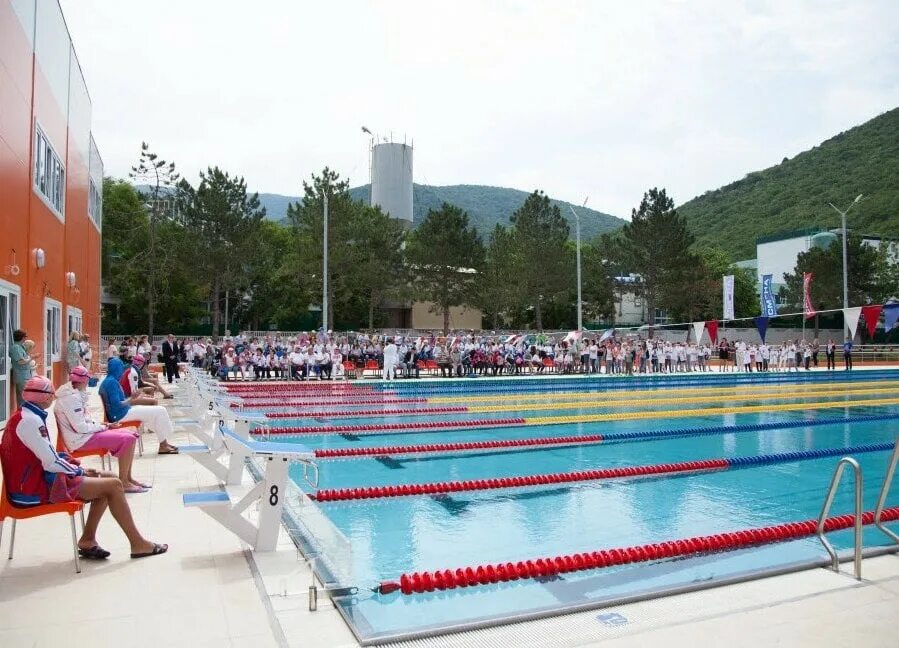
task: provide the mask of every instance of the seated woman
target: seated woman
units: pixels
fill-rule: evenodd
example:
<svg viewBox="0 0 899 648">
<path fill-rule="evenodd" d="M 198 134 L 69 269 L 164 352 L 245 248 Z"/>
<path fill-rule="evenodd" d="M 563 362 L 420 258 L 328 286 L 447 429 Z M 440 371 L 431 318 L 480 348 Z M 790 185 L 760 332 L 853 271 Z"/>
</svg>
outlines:
<svg viewBox="0 0 899 648">
<path fill-rule="evenodd" d="M 169 545 L 154 543 L 143 537 L 136 527 L 125 494 L 123 483 L 112 474 L 83 468 L 74 460 L 56 452 L 50 442 L 46 424 L 47 410 L 54 399 L 53 385 L 46 377 L 39 376 L 28 379 L 23 392 L 25 402 L 10 418 L 0 444 L 0 459 L 10 502 L 16 506 L 23 507 L 77 500 L 92 502 L 78 546 L 81 557 L 92 559 L 105 559 L 111 554 L 98 545 L 95 534 L 101 517 L 108 508 L 128 539 L 132 558 L 140 558 L 164 554 Z"/>
<path fill-rule="evenodd" d="M 131 471 L 138 432 L 132 432 L 133 428 L 121 428 L 118 423 L 105 424 L 94 421 L 87 406 L 86 389 L 90 376 L 88 370 L 81 366 L 73 368 L 70 374 L 70 382 L 57 389 L 55 410 L 59 429 L 57 434 L 62 434 L 67 448 L 72 451 L 79 450 L 106 449 L 118 459 L 119 477 L 127 493 L 145 492 L 150 487 L 133 479 Z"/>
<path fill-rule="evenodd" d="M 102 382 L 99 389 L 100 395 L 104 402 L 109 422 L 139 421 L 156 434 L 159 439 L 159 454 L 178 454 L 178 448 L 168 442 L 168 438 L 173 432 L 173 427 L 167 411 L 164 407 L 157 405 L 146 405 L 136 404 L 124 394 L 119 381 L 124 370 L 124 365 L 121 360 L 114 358 L 108 361 L 108 370 L 106 378 Z"/>
</svg>

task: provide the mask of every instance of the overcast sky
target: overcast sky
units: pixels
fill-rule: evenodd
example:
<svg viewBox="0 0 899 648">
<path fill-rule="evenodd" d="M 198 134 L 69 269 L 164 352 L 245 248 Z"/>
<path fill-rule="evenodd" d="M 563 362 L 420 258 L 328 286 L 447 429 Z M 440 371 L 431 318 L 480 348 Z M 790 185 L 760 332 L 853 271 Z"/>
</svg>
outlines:
<svg viewBox="0 0 899 648">
<path fill-rule="evenodd" d="M 665 186 L 678 203 L 800 152 L 841 131 L 899 105 L 899 1 L 622 2 L 618 1 L 345 2 L 194 0 L 61 0 L 93 102 L 93 129 L 109 175 L 126 176 L 143 139 L 193 181 L 201 168 L 214 164 L 245 177 L 251 190 L 297 195 L 303 179 L 327 164 L 358 185 L 368 181 L 367 140 L 361 125 L 399 141 L 415 139 L 415 182 L 440 185 L 469 183 L 544 190 L 554 197 L 579 203 L 588 195 L 590 207 L 626 217 L 649 186 Z"/>
</svg>

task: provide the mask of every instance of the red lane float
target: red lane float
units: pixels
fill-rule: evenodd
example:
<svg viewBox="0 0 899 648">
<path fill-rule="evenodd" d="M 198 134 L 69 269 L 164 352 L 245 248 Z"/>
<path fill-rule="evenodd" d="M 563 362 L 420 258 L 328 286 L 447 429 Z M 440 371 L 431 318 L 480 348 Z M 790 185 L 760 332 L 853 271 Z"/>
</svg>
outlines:
<svg viewBox="0 0 899 648">
<path fill-rule="evenodd" d="M 495 449 L 524 447 L 600 443 L 604 440 L 601 435 L 569 436 L 471 442 L 373 447 L 364 447 L 325 449 L 319 449 L 314 451 L 316 458 L 336 458 L 366 456 L 380 456 L 473 450 Z"/>
<path fill-rule="evenodd" d="M 642 545 L 521 561 L 472 566 L 460 568 L 402 574 L 398 581 L 383 581 L 376 590 L 383 595 L 400 590 L 404 595 L 450 589 L 479 586 L 493 583 L 532 579 L 573 572 L 715 552 L 730 551 L 742 548 L 809 537 L 816 533 L 817 519 L 778 525 Z M 824 529 L 829 532 L 853 528 L 856 516 L 849 514 L 826 519 Z M 881 521 L 899 521 L 899 506 L 883 510 Z M 863 513 L 862 524 L 867 525 L 874 523 L 874 511 Z"/>
<path fill-rule="evenodd" d="M 731 463 L 724 459 L 707 460 L 662 464 L 599 469 L 564 473 L 558 473 L 447 482 L 439 482 L 394 486 L 383 486 L 337 489 L 320 489 L 312 498 L 320 502 L 441 494 L 468 491 L 526 487 L 641 476 L 674 474 L 687 472 L 728 469 Z"/>
<path fill-rule="evenodd" d="M 433 421 L 381 424 L 304 426 L 278 427 L 267 428 L 267 434 L 316 434 L 347 433 L 352 434 L 386 432 L 400 430 L 430 430 L 434 429 L 494 427 L 524 425 L 525 418 L 515 417 L 517 418 L 476 419 L 461 421 Z"/>
<path fill-rule="evenodd" d="M 268 382 L 224 383 L 225 389 L 230 392 L 244 391 L 281 390 L 316 391 L 344 391 L 348 392 L 369 391 L 373 391 L 373 385 L 352 385 L 328 383 L 292 382 Z"/>
<path fill-rule="evenodd" d="M 273 415 L 266 415 L 270 418 L 314 418 L 321 417 L 325 418 L 338 417 L 369 416 L 405 416 L 459 413 L 466 413 L 469 409 L 465 406 L 447 406 L 445 407 L 434 407 L 418 409 L 383 409 L 349 410 L 306 411 L 291 413 L 277 413 Z"/>
</svg>

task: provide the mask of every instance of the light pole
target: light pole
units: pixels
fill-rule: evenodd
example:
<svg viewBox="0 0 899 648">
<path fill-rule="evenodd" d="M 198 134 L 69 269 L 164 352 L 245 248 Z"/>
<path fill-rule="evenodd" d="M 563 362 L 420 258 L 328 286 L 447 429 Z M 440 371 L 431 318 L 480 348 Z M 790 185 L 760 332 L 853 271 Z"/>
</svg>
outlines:
<svg viewBox="0 0 899 648">
<path fill-rule="evenodd" d="M 323 193 L 323 273 L 322 326 L 324 331 L 328 331 L 328 232 L 328 222 L 329 218 L 328 209 L 328 186 L 326 183 Z"/>
<path fill-rule="evenodd" d="M 836 211 L 841 215 L 842 231 L 842 261 L 843 283 L 843 309 L 848 308 L 848 286 L 847 253 L 847 215 L 850 209 L 862 199 L 863 195 L 859 194 L 849 206 L 844 210 L 840 210 L 832 203 L 827 203 Z M 850 332 L 844 316 L 844 331 L 847 337 Z"/>
<path fill-rule="evenodd" d="M 582 290 L 581 267 L 581 247 L 580 224 L 579 215 L 569 203 L 569 207 L 576 220 L 576 264 L 577 286 L 577 331 L 583 331 L 582 310 Z M 586 207 L 588 197 L 585 197 L 582 207 Z"/>
</svg>

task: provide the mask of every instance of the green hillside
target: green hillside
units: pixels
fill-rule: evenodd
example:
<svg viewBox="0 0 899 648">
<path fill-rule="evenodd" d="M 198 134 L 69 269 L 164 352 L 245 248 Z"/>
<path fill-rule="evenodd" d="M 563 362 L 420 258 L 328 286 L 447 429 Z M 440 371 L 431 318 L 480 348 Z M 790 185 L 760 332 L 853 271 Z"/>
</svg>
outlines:
<svg viewBox="0 0 899 648">
<path fill-rule="evenodd" d="M 899 237 L 899 107 L 836 136 L 811 149 L 768 169 L 751 173 L 741 180 L 694 198 L 678 207 L 700 242 L 721 246 L 738 259 L 755 256 L 755 239 L 761 236 L 808 227 L 839 227 L 839 216 L 827 203 L 832 202 L 843 210 L 860 193 L 865 198 L 851 209 L 848 227 L 860 233 Z"/>
<path fill-rule="evenodd" d="M 498 222 L 508 226 L 510 215 L 523 204 L 528 192 L 506 188 L 476 185 L 433 186 L 415 184 L 413 188 L 413 219 L 415 224 L 420 223 L 430 209 L 438 209 L 444 201 L 455 205 L 468 212 L 470 221 L 485 238 Z M 599 234 L 617 229 L 625 222 L 621 219 L 592 209 L 575 206 L 581 217 L 582 237 L 587 240 Z M 298 201 L 297 197 L 260 193 L 259 197 L 270 219 L 280 220 L 285 217 L 288 203 Z M 358 200 L 369 201 L 370 184 L 350 189 L 351 195 Z M 566 202 L 554 200 L 571 226 L 571 235 L 574 236 L 574 218 Z"/>
</svg>

